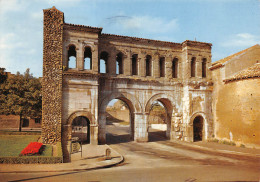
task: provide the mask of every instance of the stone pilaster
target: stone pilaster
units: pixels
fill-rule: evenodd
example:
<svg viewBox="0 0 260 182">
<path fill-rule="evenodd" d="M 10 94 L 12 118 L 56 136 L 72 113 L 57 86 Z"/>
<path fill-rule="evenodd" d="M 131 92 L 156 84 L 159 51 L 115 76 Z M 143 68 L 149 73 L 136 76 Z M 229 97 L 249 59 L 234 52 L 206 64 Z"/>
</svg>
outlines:
<svg viewBox="0 0 260 182">
<path fill-rule="evenodd" d="M 98 117 L 99 119 L 98 124 L 99 122 L 98 133 L 98 142 L 101 144 L 105 144 L 106 142 L 106 113 L 104 112 L 100 113 L 99 112 L 99 117 Z"/>
<path fill-rule="evenodd" d="M 170 78 L 172 78 L 172 58 L 170 56 L 166 56 L 168 57 L 165 57 L 165 65 L 166 69 L 165 70 L 165 77 L 169 79 Z"/>
<path fill-rule="evenodd" d="M 146 67 L 145 62 L 145 54 L 141 53 L 140 56 L 139 58 L 138 56 L 138 75 L 142 76 L 140 77 L 145 77 L 146 73 L 145 65 Z"/>
<path fill-rule="evenodd" d="M 113 76 L 117 75 L 116 74 L 116 55 L 114 51 L 112 51 L 109 56 L 107 63 L 108 64 L 109 74 Z"/>
<path fill-rule="evenodd" d="M 130 55 L 130 51 L 126 53 L 128 54 L 126 55 L 124 55 L 123 60 L 123 70 L 124 68 L 123 74 L 127 76 L 130 76 L 131 75 L 132 63 L 131 56 Z"/>
<path fill-rule="evenodd" d="M 160 76 L 160 72 L 159 57 L 160 59 L 159 54 L 155 54 L 154 56 L 153 54 L 152 61 L 152 75 L 150 75 L 156 78 L 159 78 Z"/>
<path fill-rule="evenodd" d="M 92 69 L 94 73 L 98 73 L 98 64 L 99 60 L 98 49 L 98 45 L 96 44 L 95 43 L 94 48 L 92 51 Z"/>
<path fill-rule="evenodd" d="M 147 142 L 148 140 L 148 114 L 139 113 L 135 113 L 135 132 L 134 137 L 135 141 L 140 142 Z"/>
<path fill-rule="evenodd" d="M 195 77 L 198 78 L 202 78 L 202 62 L 201 57 L 198 57 L 197 55 L 196 60 L 196 66 L 195 70 L 196 68 L 196 72 L 195 75 L 196 73 Z"/>
<path fill-rule="evenodd" d="M 80 71 L 84 70 L 84 51 L 82 47 L 82 44 L 79 44 L 79 46 L 76 50 L 77 54 L 76 53 L 77 59 L 76 57 L 77 65 L 76 66 L 77 70 L 81 70 Z"/>
</svg>

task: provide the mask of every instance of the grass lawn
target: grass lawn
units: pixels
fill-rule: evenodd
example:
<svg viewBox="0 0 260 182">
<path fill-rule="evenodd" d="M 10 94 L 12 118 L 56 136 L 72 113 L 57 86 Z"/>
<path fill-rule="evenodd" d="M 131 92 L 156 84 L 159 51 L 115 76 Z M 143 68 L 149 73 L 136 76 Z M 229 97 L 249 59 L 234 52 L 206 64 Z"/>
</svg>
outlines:
<svg viewBox="0 0 260 182">
<path fill-rule="evenodd" d="M 40 136 L 41 135 L 0 135 L 0 157 L 11 156 L 19 156 L 20 152 L 31 142 L 33 142 L 37 141 Z M 50 151 L 50 150 L 47 146 L 47 151 L 45 151 L 45 155 L 48 155 Z M 49 147 L 51 147 L 50 145 Z"/>
<path fill-rule="evenodd" d="M 43 156 L 52 156 L 52 146 L 50 145 L 46 145 L 42 154 L 40 155 Z"/>
</svg>

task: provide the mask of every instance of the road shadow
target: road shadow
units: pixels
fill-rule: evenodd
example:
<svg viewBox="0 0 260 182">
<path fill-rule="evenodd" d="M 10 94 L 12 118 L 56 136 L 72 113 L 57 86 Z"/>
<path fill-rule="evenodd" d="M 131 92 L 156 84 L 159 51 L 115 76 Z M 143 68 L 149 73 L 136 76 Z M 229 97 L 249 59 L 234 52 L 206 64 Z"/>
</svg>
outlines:
<svg viewBox="0 0 260 182">
<path fill-rule="evenodd" d="M 106 143 L 109 144 L 116 144 L 123 143 L 127 143 L 132 141 L 131 138 L 130 134 L 119 135 L 108 133 L 106 135 Z"/>
<path fill-rule="evenodd" d="M 148 142 L 151 142 L 164 141 L 169 139 L 166 137 L 166 131 L 151 131 L 149 132 L 148 133 Z"/>
</svg>

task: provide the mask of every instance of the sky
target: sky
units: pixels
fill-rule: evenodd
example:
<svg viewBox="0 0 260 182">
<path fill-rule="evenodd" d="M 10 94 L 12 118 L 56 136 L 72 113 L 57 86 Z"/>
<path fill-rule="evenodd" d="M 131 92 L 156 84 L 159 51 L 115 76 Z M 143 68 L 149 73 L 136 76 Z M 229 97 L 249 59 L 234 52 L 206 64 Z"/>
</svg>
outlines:
<svg viewBox="0 0 260 182">
<path fill-rule="evenodd" d="M 43 10 L 54 6 L 65 14 L 65 23 L 79 24 L 103 28 L 103 33 L 115 34 L 167 41 L 180 43 L 186 40 L 194 40 L 212 43 L 212 62 L 214 62 L 244 49 L 260 43 L 260 0 L 0 0 L 0 67 L 6 68 L 6 71 L 14 73 L 19 72 L 24 73 L 26 68 L 30 68 L 31 72 L 35 77 L 42 77 L 43 36 Z"/>
</svg>

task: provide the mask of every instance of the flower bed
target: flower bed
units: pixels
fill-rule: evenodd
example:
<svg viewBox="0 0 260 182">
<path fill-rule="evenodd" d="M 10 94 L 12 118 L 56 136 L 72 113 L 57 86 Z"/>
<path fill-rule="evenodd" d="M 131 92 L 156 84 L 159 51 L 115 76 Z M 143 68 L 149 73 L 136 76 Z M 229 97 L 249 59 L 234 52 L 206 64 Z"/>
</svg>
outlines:
<svg viewBox="0 0 260 182">
<path fill-rule="evenodd" d="M 21 151 L 20 155 L 23 156 L 34 155 L 39 154 L 43 151 L 41 150 L 43 145 L 44 144 L 37 142 L 31 142 L 26 146 L 28 147 L 26 147 Z"/>
</svg>

